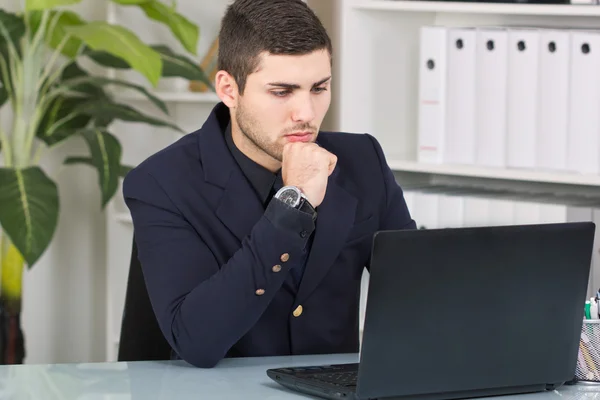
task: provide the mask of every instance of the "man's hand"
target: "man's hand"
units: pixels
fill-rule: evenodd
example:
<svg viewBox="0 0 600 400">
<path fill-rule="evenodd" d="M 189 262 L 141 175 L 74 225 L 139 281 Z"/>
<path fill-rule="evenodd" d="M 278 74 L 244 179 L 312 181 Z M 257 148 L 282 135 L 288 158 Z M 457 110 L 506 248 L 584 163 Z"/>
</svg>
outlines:
<svg viewBox="0 0 600 400">
<path fill-rule="evenodd" d="M 283 149 L 282 172 L 282 176 L 284 185 L 290 185 L 300 188 L 310 203 L 315 208 L 321 204 L 325 196 L 328 178 L 333 171 L 337 162 L 337 157 L 333 154 L 313 143 L 294 142 L 286 144 Z"/>
</svg>

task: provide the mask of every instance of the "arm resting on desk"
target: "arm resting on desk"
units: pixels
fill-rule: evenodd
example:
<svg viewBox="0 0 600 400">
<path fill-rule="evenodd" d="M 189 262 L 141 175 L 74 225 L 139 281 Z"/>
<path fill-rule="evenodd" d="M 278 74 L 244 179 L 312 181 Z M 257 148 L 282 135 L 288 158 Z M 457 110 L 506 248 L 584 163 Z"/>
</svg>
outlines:
<svg viewBox="0 0 600 400">
<path fill-rule="evenodd" d="M 313 225 L 311 216 L 291 208 L 277 200 L 270 203 L 265 213 L 254 226 L 250 234 L 242 242 L 241 248 L 223 265 L 219 265 L 208 245 L 186 220 L 153 177 L 143 172 L 134 170 L 128 176 L 124 185 L 125 198 L 133 218 L 137 246 L 149 296 L 160 327 L 167 340 L 180 357 L 195 366 L 209 368 L 215 366 L 232 346 L 254 325 L 265 310 L 286 278 L 287 272 L 301 262 L 309 234 L 304 239 L 298 233 L 301 226 Z M 280 258 L 283 253 L 288 253 L 290 257 L 288 262 L 282 264 Z M 283 268 L 280 273 L 273 272 L 272 267 L 279 263 Z M 259 289 L 265 290 L 263 295 L 256 294 Z"/>
</svg>

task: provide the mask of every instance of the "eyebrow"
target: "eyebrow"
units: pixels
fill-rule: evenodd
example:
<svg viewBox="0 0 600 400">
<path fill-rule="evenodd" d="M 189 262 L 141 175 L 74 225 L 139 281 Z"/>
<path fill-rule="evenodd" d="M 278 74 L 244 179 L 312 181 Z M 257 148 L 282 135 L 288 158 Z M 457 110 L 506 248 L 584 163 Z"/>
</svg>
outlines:
<svg viewBox="0 0 600 400">
<path fill-rule="evenodd" d="M 282 82 L 271 82 L 273 83 L 268 83 L 267 86 L 271 86 L 284 88 L 289 89 L 300 89 L 300 85 Z M 312 87 L 313 88 L 317 87 L 325 83 L 331 79 L 331 75 L 313 84 Z"/>
</svg>

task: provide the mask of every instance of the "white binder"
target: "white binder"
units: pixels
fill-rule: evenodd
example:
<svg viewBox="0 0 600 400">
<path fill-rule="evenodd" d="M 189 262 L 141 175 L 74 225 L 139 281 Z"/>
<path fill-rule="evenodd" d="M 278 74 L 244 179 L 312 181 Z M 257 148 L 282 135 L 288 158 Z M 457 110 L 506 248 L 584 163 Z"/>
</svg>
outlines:
<svg viewBox="0 0 600 400">
<path fill-rule="evenodd" d="M 476 132 L 475 128 L 476 102 L 475 91 L 476 55 L 476 30 L 467 28 L 448 28 L 448 35 L 447 66 L 448 70 L 447 79 L 447 95 L 446 100 L 447 106 L 446 123 L 445 162 L 452 164 L 475 164 L 475 158 Z"/>
<path fill-rule="evenodd" d="M 517 168 L 535 168 L 537 126 L 539 45 L 539 33 L 537 29 L 511 28 L 508 33 L 508 52 L 507 135 L 507 166 Z"/>
<path fill-rule="evenodd" d="M 539 99 L 538 128 L 536 163 L 537 169 L 566 170 L 569 97 L 569 76 L 570 48 L 569 31 L 556 29 L 540 29 Z"/>
<path fill-rule="evenodd" d="M 425 163 L 442 163 L 444 151 L 445 121 L 446 76 L 447 72 L 446 65 L 446 28 L 435 26 L 422 26 L 420 32 L 419 80 L 418 127 L 418 161 Z"/>
<path fill-rule="evenodd" d="M 476 149 L 476 164 L 484 166 L 497 167 L 506 167 L 506 130 L 507 68 L 508 63 L 507 52 L 508 34 L 505 28 L 486 27 L 477 29 L 477 45 L 476 96 L 477 100 L 476 123 L 477 142 Z"/>
<path fill-rule="evenodd" d="M 567 149 L 567 169 L 573 172 L 600 174 L 600 32 L 572 31 L 571 36 L 571 64 L 570 79 L 568 144 Z"/>
</svg>

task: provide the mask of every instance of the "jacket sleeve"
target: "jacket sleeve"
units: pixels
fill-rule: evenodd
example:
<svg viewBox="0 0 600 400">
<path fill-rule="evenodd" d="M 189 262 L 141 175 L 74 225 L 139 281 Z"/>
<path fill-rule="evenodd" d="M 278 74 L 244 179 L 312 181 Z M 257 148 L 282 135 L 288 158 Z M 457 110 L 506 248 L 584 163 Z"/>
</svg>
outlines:
<svg viewBox="0 0 600 400">
<path fill-rule="evenodd" d="M 133 169 L 126 177 L 123 187 L 125 200 L 132 216 L 138 253 L 151 303 L 161 329 L 167 340 L 180 357 L 194 366 L 208 368 L 215 366 L 227 352 L 259 319 L 281 286 L 291 268 L 300 267 L 309 235 L 299 235 L 308 226 L 315 229 L 311 216 L 290 207 L 276 199 L 270 202 L 265 212 L 242 243 L 240 247 L 224 265 L 219 265 L 211 250 L 180 212 L 154 177 L 145 171 Z M 281 261 L 284 253 L 289 255 L 288 261 Z M 280 265 L 282 270 L 273 269 L 274 265 Z"/>
<path fill-rule="evenodd" d="M 373 136 L 367 134 L 371 141 L 376 152 L 381 169 L 385 191 L 385 195 L 383 200 L 380 230 L 389 230 L 416 229 L 416 223 L 411 216 L 406 203 L 402 189 L 396 180 L 394 175 L 387 162 L 380 144 Z"/>
</svg>

